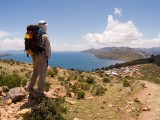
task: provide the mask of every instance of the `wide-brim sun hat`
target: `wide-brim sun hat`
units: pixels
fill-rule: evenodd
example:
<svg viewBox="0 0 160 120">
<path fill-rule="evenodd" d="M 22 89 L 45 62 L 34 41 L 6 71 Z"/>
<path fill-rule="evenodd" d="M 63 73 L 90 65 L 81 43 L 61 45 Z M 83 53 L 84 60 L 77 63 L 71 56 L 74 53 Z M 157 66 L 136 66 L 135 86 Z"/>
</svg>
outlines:
<svg viewBox="0 0 160 120">
<path fill-rule="evenodd" d="M 47 21 L 41 20 L 38 22 L 38 25 L 41 25 L 39 26 L 43 25 L 47 26 L 49 25 L 45 22 Z"/>
</svg>

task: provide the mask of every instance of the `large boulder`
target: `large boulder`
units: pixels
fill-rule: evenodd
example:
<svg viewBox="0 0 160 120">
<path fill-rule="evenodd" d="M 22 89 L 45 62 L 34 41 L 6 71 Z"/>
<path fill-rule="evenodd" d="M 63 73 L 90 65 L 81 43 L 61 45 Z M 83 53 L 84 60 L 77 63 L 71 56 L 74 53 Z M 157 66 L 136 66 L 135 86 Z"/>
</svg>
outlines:
<svg viewBox="0 0 160 120">
<path fill-rule="evenodd" d="M 47 92 L 48 97 L 49 96 L 54 96 L 65 97 L 67 94 L 66 88 L 63 86 L 59 85 L 55 85 L 52 87 L 54 88 Z"/>
<path fill-rule="evenodd" d="M 17 115 L 24 118 L 25 119 L 29 118 L 27 119 L 29 119 L 31 114 L 31 109 L 29 108 L 30 109 L 27 108 L 25 109 L 23 109 L 17 113 Z"/>
<path fill-rule="evenodd" d="M 13 102 L 18 102 L 25 98 L 26 94 L 26 92 L 23 87 L 18 87 L 10 89 L 7 96 L 11 98 Z"/>
</svg>

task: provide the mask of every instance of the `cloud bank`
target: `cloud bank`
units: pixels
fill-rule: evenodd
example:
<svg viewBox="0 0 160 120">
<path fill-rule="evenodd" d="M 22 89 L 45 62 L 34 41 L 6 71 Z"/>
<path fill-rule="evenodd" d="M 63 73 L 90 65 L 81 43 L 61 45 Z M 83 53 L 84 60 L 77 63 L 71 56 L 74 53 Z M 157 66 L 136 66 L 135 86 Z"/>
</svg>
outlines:
<svg viewBox="0 0 160 120">
<path fill-rule="evenodd" d="M 0 45 L 0 49 L 1 51 L 14 50 L 19 50 L 23 49 L 24 51 L 24 40 L 23 40 L 16 38 L 10 39 L 5 37 L 6 35 L 4 34 L 0 34 L 0 40 L 1 44 Z M 6 32 L 0 31 L 0 33 L 6 33 L 7 35 L 7 36 L 10 35 Z"/>
<path fill-rule="evenodd" d="M 8 33 L 4 31 L 0 31 L 0 39 L 5 37 L 9 35 Z"/>
<path fill-rule="evenodd" d="M 151 39 L 145 39 L 142 32 L 139 31 L 136 27 L 132 21 L 130 21 L 123 23 L 119 21 L 116 19 L 114 19 L 112 15 L 109 15 L 108 18 L 108 20 L 106 28 L 103 33 L 87 33 L 84 38 L 86 40 L 90 43 L 94 44 L 94 46 L 101 47 L 109 47 L 113 46 L 118 47 L 124 46 L 125 47 L 129 47 L 138 48 L 136 47 L 142 48 L 159 47 L 160 47 L 160 34 L 158 34 L 157 38 Z"/>
</svg>

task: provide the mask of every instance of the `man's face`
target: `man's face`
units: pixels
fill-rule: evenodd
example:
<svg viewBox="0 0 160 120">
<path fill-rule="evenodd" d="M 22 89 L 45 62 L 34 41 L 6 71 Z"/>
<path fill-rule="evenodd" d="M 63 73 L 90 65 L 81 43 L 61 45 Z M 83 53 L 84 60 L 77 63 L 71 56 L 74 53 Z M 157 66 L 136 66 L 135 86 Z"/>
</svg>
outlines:
<svg viewBox="0 0 160 120">
<path fill-rule="evenodd" d="M 46 25 L 42 25 L 41 27 L 43 31 L 46 31 L 47 30 L 47 26 Z"/>
</svg>

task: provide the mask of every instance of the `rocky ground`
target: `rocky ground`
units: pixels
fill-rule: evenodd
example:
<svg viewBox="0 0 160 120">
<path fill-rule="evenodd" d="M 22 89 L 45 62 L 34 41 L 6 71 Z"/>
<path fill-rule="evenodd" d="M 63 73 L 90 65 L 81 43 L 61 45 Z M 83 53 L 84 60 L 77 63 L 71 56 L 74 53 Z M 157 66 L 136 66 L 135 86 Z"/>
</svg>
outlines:
<svg viewBox="0 0 160 120">
<path fill-rule="evenodd" d="M 71 120 L 127 120 L 156 120 L 160 119 L 160 85 L 155 83 L 142 80 L 140 79 L 145 76 L 140 70 L 144 65 L 136 65 L 138 66 L 125 67 L 118 69 L 114 69 L 105 71 L 87 72 L 80 71 L 74 70 L 70 70 L 59 68 L 54 68 L 49 67 L 48 70 L 49 71 L 46 80 L 48 84 L 46 88 L 45 94 L 50 98 L 54 99 L 62 96 L 65 100 L 64 104 L 67 108 L 66 119 Z M 21 85 L 18 87 L 10 88 L 7 86 L 0 86 L 0 120 L 25 120 L 29 119 L 32 112 L 32 110 L 35 106 L 35 100 L 28 101 L 28 92 L 23 88 L 26 87 Z M 29 79 L 31 72 L 32 68 L 31 64 L 13 62 L 8 62 L 0 61 L 0 73 L 6 75 L 11 74 L 16 71 L 18 74 L 24 78 Z M 85 95 L 78 93 L 81 91 L 80 93 L 84 93 Z"/>
</svg>

